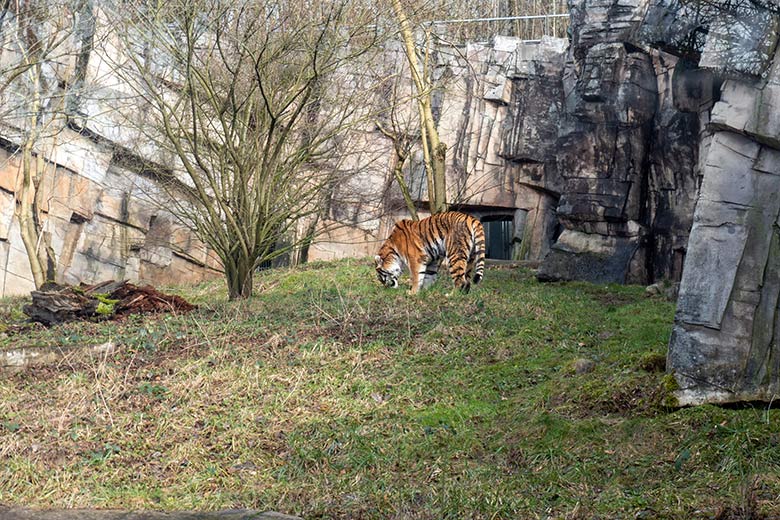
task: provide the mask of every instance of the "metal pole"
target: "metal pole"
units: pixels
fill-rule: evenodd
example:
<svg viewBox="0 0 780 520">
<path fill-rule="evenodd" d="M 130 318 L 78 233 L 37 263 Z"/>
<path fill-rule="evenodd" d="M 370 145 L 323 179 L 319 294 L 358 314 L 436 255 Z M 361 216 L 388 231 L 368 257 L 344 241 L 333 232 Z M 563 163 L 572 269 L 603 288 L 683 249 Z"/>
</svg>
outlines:
<svg viewBox="0 0 780 520">
<path fill-rule="evenodd" d="M 466 23 L 475 22 L 489 22 L 515 20 L 534 20 L 550 18 L 567 18 L 571 15 L 567 13 L 558 13 L 560 14 L 537 15 L 516 16 L 506 17 L 496 17 L 482 18 L 464 19 L 442 20 L 435 20 L 428 23 L 434 24 Z"/>
</svg>

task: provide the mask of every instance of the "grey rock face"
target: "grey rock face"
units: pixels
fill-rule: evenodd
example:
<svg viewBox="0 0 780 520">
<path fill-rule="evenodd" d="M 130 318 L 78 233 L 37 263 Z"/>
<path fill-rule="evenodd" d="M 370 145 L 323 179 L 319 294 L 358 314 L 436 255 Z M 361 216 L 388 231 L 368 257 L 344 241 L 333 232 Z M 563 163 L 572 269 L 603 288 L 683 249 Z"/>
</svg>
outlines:
<svg viewBox="0 0 780 520">
<path fill-rule="evenodd" d="M 771 63 L 774 50 L 778 41 L 780 19 L 767 10 L 755 6 L 749 2 L 745 2 L 737 7 L 729 9 L 725 2 L 718 4 L 722 9 L 713 14 L 713 20 L 709 27 L 709 32 L 703 48 L 699 65 L 704 68 L 714 69 L 726 75 L 741 75 L 760 76 L 765 72 Z"/>
<path fill-rule="evenodd" d="M 777 53 L 779 16 L 758 3 L 686 2 L 679 0 L 580 0 L 572 5 L 572 46 L 564 77 L 565 105 L 558 137 L 558 173 L 562 180 L 557 215 L 564 229 L 539 270 L 540 279 L 583 279 L 620 282 L 680 278 L 678 307 L 666 365 L 681 387 L 678 396 L 681 404 L 771 399 L 780 392 L 780 196 L 780 121 L 776 107 L 780 105 L 780 57 Z"/>
<path fill-rule="evenodd" d="M 681 274 L 697 185 L 697 156 L 699 145 L 700 120 L 696 108 L 707 105 L 712 96 L 707 84 L 697 79 L 675 88 L 673 78 L 677 67 L 685 68 L 685 63 L 673 56 L 659 52 L 647 52 L 625 44 L 641 27 L 640 5 L 621 5 L 612 10 L 602 6 L 598 17 L 585 6 L 586 15 L 573 14 L 574 34 L 585 33 L 587 37 L 574 37 L 564 77 L 566 103 L 558 134 L 557 168 L 563 184 L 556 214 L 564 229 L 562 240 L 568 231 L 587 234 L 587 239 L 577 241 L 577 245 L 555 244 L 541 266 L 538 277 L 544 280 L 571 279 L 620 283 L 632 282 L 643 283 L 665 278 L 678 280 Z M 610 249 L 596 256 L 592 251 L 593 245 L 610 244 Z M 618 31 L 606 21 L 616 16 Z M 675 102 L 675 91 L 681 92 L 679 106 Z"/>
<path fill-rule="evenodd" d="M 773 6 L 773 11 L 762 7 L 762 2 L 732 2 L 725 0 L 699 1 L 669 0 L 650 0 L 635 34 L 625 41 L 654 47 L 698 62 L 699 67 L 717 70 L 720 74 L 757 77 L 765 73 L 772 61 L 773 54 L 778 38 L 778 25 L 777 6 L 770 1 L 763 5 Z"/>
<path fill-rule="evenodd" d="M 778 16 L 752 4 L 738 5 L 721 2 L 694 3 L 675 0 L 581 0 L 572 3 L 570 58 L 564 74 L 565 105 L 559 129 L 557 163 L 561 186 L 557 216 L 565 230 L 590 234 L 588 240 L 579 240 L 585 249 L 555 243 L 539 272 L 540 279 L 576 279 L 649 282 L 660 279 L 681 279 L 700 179 L 706 169 L 702 160 L 710 154 L 711 137 L 705 129 L 727 128 L 772 146 L 779 144 L 780 124 L 772 114 L 780 103 L 770 64 L 778 36 Z M 613 243 L 615 249 L 600 260 L 590 250 L 592 244 Z M 723 86 L 721 101 L 712 107 L 723 77 L 734 77 Z M 766 78 L 758 89 L 740 78 Z M 606 239 L 620 238 L 623 246 Z"/>
<path fill-rule="evenodd" d="M 580 61 L 585 58 L 590 48 L 599 44 L 623 42 L 631 41 L 631 35 L 637 30 L 642 20 L 641 13 L 646 7 L 646 3 L 642 0 L 573 0 L 570 4 L 571 19 L 570 23 L 572 38 L 572 48 L 575 60 Z"/>
<path fill-rule="evenodd" d="M 561 193 L 561 182 L 556 165 L 557 139 L 558 128 L 563 106 L 563 91 L 560 76 L 542 75 L 512 78 L 511 97 L 503 124 L 499 144 L 499 155 L 516 168 L 518 182 L 530 186 Z"/>
<path fill-rule="evenodd" d="M 780 294 L 780 138 L 780 125 L 776 110 L 780 80 L 780 58 L 776 51 L 778 16 L 757 3 L 731 4 L 713 2 L 693 16 L 688 8 L 671 0 L 652 1 L 639 34 L 653 44 L 681 54 L 691 54 L 707 72 L 688 67 L 678 70 L 675 95 L 677 105 L 689 115 L 698 111 L 700 120 L 706 123 L 706 132 L 702 135 L 697 169 L 702 177 L 679 290 L 678 306 L 666 366 L 680 384 L 679 404 L 773 399 L 780 390 L 780 344 L 777 337 Z M 706 95 L 724 79 L 717 103 Z M 653 176 L 661 185 L 679 180 L 660 175 Z M 690 207 L 690 199 L 668 199 L 681 207 Z M 664 9 L 677 11 L 677 17 L 660 16 Z M 707 37 L 692 40 L 697 31 Z"/>
<path fill-rule="evenodd" d="M 599 234 L 588 234 L 582 233 L 582 239 L 573 247 L 567 247 L 560 238 L 545 258 L 537 274 L 538 279 L 542 281 L 569 280 L 579 280 L 586 279 L 595 283 L 623 283 L 630 279 L 632 260 L 637 254 L 639 247 L 637 239 L 619 237 L 609 238 Z"/>
<path fill-rule="evenodd" d="M 642 42 L 650 46 L 682 56 L 689 57 L 696 55 L 700 52 L 705 42 L 706 35 L 713 18 L 707 3 L 688 2 L 684 0 L 651 0 L 646 3 L 646 10 L 640 22 L 634 35 L 626 41 Z"/>
<path fill-rule="evenodd" d="M 664 86 L 660 91 L 666 94 L 659 97 L 659 109 L 650 133 L 647 166 L 647 182 L 644 219 L 647 227 L 647 254 L 653 259 L 647 273 L 649 279 L 680 281 L 700 181 L 699 168 L 697 161 L 701 127 L 698 108 L 712 106 L 712 82 L 710 77 L 687 72 L 688 63 L 660 54 L 656 61 L 656 68 L 666 72 L 659 78 Z M 686 84 L 685 78 L 691 78 Z"/>
<path fill-rule="evenodd" d="M 725 402 L 747 399 L 769 399 L 780 390 L 780 345 L 776 336 L 780 293 L 780 236 L 777 231 L 780 214 L 780 151 L 766 146 L 749 137 L 724 129 L 714 134 L 705 163 L 704 178 L 690 239 L 668 358 L 668 365 L 681 386 L 680 400 L 684 405 L 708 401 Z"/>
<path fill-rule="evenodd" d="M 567 53 L 559 41 L 545 40 L 537 46 L 498 37 L 493 47 L 469 47 L 465 53 L 471 63 L 456 70 L 477 70 L 485 74 L 483 92 L 476 88 L 482 81 L 464 82 L 464 88 L 450 88 L 443 94 L 441 127 L 444 142 L 455 142 L 450 185 L 467 186 L 476 178 L 494 180 L 480 184 L 491 186 L 471 194 L 468 188 L 459 191 L 459 201 L 468 205 L 516 207 L 517 259 L 543 260 L 539 274 L 542 279 L 581 279 L 622 283 L 651 281 L 657 278 L 680 278 L 695 197 L 700 124 L 699 107 L 712 103 L 712 86 L 690 71 L 674 96 L 672 79 L 679 61 L 676 57 L 624 44 L 639 29 L 644 3 L 583 2 L 573 6 L 572 41 Z M 447 135 L 448 127 L 458 130 Z M 465 99 L 456 93 L 466 91 Z M 567 236 L 578 240 L 565 242 Z"/>
</svg>

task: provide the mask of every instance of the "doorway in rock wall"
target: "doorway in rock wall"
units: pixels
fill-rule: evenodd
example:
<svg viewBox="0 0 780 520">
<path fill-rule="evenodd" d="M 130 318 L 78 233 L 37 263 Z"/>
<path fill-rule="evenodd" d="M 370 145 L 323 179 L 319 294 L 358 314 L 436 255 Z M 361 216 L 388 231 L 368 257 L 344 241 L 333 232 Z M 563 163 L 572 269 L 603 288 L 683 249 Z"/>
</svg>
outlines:
<svg viewBox="0 0 780 520">
<path fill-rule="evenodd" d="M 485 231 L 486 251 L 486 257 L 491 259 L 508 260 L 512 260 L 512 243 L 514 234 L 513 223 L 513 216 L 509 215 L 495 215 L 482 217 L 482 223 Z"/>
</svg>

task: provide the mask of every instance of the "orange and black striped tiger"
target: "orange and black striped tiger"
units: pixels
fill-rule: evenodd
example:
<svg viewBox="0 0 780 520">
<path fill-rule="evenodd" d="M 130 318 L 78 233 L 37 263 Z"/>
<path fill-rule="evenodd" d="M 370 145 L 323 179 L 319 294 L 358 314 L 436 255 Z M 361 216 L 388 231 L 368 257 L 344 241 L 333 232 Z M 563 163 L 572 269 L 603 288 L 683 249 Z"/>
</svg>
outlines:
<svg viewBox="0 0 780 520">
<path fill-rule="evenodd" d="M 384 242 L 375 258 L 377 275 L 380 282 L 387 287 L 396 288 L 404 265 L 408 267 L 411 277 L 411 293 L 414 294 L 435 282 L 439 266 L 446 257 L 455 287 L 466 293 L 470 290 L 472 270 L 474 274 L 473 282 L 477 284 L 483 279 L 485 248 L 485 239 L 483 227 L 479 220 L 469 215 L 457 212 L 445 212 L 418 221 L 402 220 L 396 224 L 388 239 Z"/>
</svg>

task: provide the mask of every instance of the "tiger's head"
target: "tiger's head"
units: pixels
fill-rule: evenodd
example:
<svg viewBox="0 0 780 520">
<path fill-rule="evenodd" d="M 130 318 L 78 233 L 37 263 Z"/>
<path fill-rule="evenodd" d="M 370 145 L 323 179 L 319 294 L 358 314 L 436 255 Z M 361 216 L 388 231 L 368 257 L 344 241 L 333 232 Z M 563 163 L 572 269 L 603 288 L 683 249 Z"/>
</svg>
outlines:
<svg viewBox="0 0 780 520">
<path fill-rule="evenodd" d="M 380 282 L 387 288 L 398 288 L 398 279 L 402 272 L 402 267 L 401 262 L 397 254 L 393 252 L 386 253 L 383 259 L 382 250 L 380 254 L 375 256 L 377 277 Z"/>
</svg>

